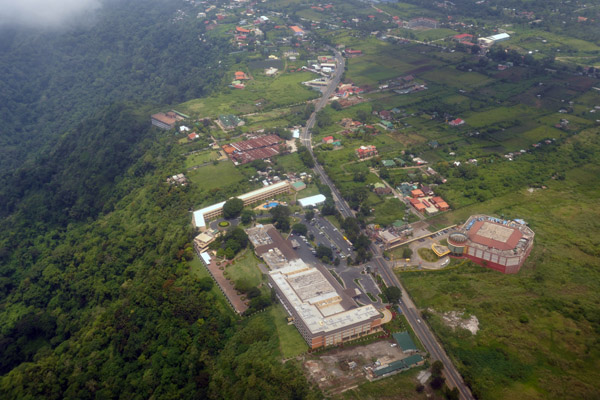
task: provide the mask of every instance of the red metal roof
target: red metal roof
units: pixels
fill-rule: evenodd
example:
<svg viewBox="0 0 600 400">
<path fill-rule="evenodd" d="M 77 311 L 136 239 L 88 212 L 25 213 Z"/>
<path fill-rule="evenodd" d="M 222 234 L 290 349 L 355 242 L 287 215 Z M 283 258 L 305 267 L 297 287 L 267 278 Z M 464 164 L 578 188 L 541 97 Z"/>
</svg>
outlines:
<svg viewBox="0 0 600 400">
<path fill-rule="evenodd" d="M 523 235 L 518 229 L 499 224 L 489 221 L 477 221 L 469 231 L 468 234 L 470 240 L 476 243 L 486 246 L 501 250 L 510 250 L 515 248 L 518 242 L 522 237 Z M 478 234 L 478 233 L 485 224 L 491 224 L 500 226 L 507 229 L 511 229 L 513 231 L 506 241 L 501 241 L 495 238 L 484 237 Z"/>
</svg>

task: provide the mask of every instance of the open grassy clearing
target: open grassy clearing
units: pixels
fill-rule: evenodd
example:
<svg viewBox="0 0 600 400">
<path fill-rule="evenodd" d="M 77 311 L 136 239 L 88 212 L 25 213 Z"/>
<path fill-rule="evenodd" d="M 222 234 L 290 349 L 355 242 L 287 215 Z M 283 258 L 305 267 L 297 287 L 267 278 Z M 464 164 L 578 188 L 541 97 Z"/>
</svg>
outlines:
<svg viewBox="0 0 600 400">
<path fill-rule="evenodd" d="M 334 399 L 345 399 L 368 400 L 417 399 L 429 398 L 425 392 L 420 393 L 416 392 L 415 387 L 417 383 L 417 374 L 426 367 L 419 368 L 413 368 L 405 372 L 374 382 L 369 382 L 361 385 L 356 388 L 335 396 Z"/>
<path fill-rule="evenodd" d="M 185 166 L 187 168 L 194 166 L 199 165 L 213 161 L 219 158 L 218 152 L 213 150 L 209 150 L 204 152 L 192 154 L 186 157 Z"/>
<path fill-rule="evenodd" d="M 548 190 L 516 191 L 448 213 L 434 220 L 440 226 L 465 220 L 467 216 L 479 212 L 525 218 L 536 233 L 536 243 L 531 256 L 518 275 L 505 275 L 475 266 L 435 273 L 423 272 L 401 274 L 401 278 L 420 308 L 430 307 L 438 311 L 465 310 L 479 319 L 481 331 L 475 336 L 463 331 L 452 331 L 444 326 L 439 317 L 432 315 L 430 321 L 439 338 L 446 344 L 461 370 L 474 385 L 476 393 L 483 398 L 504 398 L 521 397 L 524 390 L 530 397 L 581 398 L 590 396 L 598 378 L 599 354 L 598 342 L 590 339 L 598 328 L 597 310 L 599 282 L 598 257 L 600 250 L 600 207 L 597 200 L 600 196 L 600 166 L 587 165 L 568 172 L 565 181 L 548 181 Z"/>
<path fill-rule="evenodd" d="M 280 350 L 284 359 L 290 358 L 304 353 L 308 350 L 308 346 L 294 325 L 288 325 L 287 320 L 288 314 L 280 303 L 277 303 L 270 308 L 269 312 L 272 317 L 276 327 L 279 340 L 279 344 Z"/>
<path fill-rule="evenodd" d="M 452 67 L 445 67 L 426 72 L 420 76 L 424 79 L 450 87 L 467 90 L 480 87 L 492 82 L 492 79 L 486 76 L 476 72 L 465 72 L 457 70 Z"/>
<path fill-rule="evenodd" d="M 191 182 L 198 185 L 205 190 L 209 190 L 215 188 L 222 188 L 229 185 L 241 182 L 244 178 L 240 171 L 230 162 L 222 162 L 216 165 L 211 164 L 189 172 L 187 175 Z"/>
<path fill-rule="evenodd" d="M 202 117 L 217 117 L 221 114 L 231 113 L 235 114 L 255 112 L 264 107 L 278 107 L 300 103 L 318 97 L 318 93 L 301 84 L 301 82 L 313 79 L 317 76 L 309 72 L 285 73 L 274 78 L 263 76 L 258 76 L 254 79 L 246 82 L 246 88 L 241 90 L 226 88 L 211 97 L 191 100 L 176 107 L 180 111 L 193 116 Z M 255 105 L 261 103 L 260 107 Z"/>
</svg>

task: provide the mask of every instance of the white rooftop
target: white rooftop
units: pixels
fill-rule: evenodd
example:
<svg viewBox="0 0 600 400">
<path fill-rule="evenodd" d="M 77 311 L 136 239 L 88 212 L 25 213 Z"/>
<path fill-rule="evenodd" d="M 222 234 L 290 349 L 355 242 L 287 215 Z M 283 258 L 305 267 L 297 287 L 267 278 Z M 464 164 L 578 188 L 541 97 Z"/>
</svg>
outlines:
<svg viewBox="0 0 600 400">
<path fill-rule="evenodd" d="M 201 228 L 206 228 L 206 222 L 204 218 L 204 215 L 210 212 L 218 210 L 222 208 L 225 203 L 225 201 L 218 203 L 193 212 L 193 222 L 196 227 Z M 289 185 L 289 183 L 286 179 L 277 183 L 271 185 L 267 185 L 264 187 L 241 195 L 236 197 L 244 201 L 253 197 L 257 195 Z"/>
<path fill-rule="evenodd" d="M 201 228 L 206 227 L 206 223 L 204 217 L 205 214 L 209 212 L 217 210 L 221 208 L 222 208 L 225 203 L 224 201 L 219 203 L 218 203 L 193 212 L 193 216 L 194 224 L 196 227 Z"/>
<path fill-rule="evenodd" d="M 344 309 L 340 303 L 341 299 L 339 295 L 319 270 L 300 262 L 296 262 L 292 265 L 289 265 L 283 268 L 269 272 L 270 276 L 291 305 L 296 311 L 306 326 L 312 334 L 325 333 L 358 323 L 365 322 L 380 315 L 373 305 L 369 305 L 348 310 Z"/>
<path fill-rule="evenodd" d="M 317 205 L 321 204 L 325 202 L 326 198 L 325 196 L 321 194 L 317 194 L 317 195 L 312 196 L 301 199 L 298 200 L 298 203 L 303 207 L 313 207 Z"/>
</svg>

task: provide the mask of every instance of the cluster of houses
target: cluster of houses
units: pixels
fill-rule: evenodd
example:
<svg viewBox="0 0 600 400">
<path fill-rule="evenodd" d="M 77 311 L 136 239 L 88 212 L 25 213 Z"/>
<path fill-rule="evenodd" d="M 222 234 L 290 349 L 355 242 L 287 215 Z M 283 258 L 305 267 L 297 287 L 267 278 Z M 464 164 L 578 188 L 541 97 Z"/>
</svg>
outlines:
<svg viewBox="0 0 600 400">
<path fill-rule="evenodd" d="M 322 143 L 325 144 L 331 144 L 335 147 L 340 147 L 341 145 L 341 141 L 334 138 L 334 136 L 327 136 L 322 139 Z"/>
<path fill-rule="evenodd" d="M 361 146 L 355 150 L 355 152 L 357 156 L 360 160 L 365 160 L 378 155 L 378 152 L 376 146 L 372 145 L 367 145 L 369 146 Z"/>
<path fill-rule="evenodd" d="M 243 89 L 246 87 L 245 86 L 243 82 L 244 81 L 251 79 L 247 76 L 245 72 L 241 71 L 236 71 L 234 74 L 234 80 L 231 82 L 230 87 L 237 89 Z"/>
</svg>

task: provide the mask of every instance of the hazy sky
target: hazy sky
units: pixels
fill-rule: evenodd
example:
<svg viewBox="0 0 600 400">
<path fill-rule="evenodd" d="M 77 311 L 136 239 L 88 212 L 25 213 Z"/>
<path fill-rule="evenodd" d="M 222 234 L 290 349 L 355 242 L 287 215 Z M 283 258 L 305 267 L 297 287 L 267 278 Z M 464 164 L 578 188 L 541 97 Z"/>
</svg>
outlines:
<svg viewBox="0 0 600 400">
<path fill-rule="evenodd" d="M 9 25 L 15 25 L 33 28 L 55 28 L 76 23 L 78 18 L 100 7 L 100 0 L 0 0 L 0 25 L 4 26 Z"/>
</svg>

